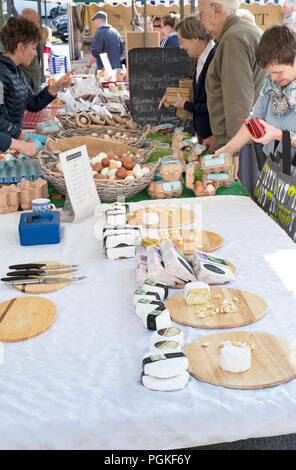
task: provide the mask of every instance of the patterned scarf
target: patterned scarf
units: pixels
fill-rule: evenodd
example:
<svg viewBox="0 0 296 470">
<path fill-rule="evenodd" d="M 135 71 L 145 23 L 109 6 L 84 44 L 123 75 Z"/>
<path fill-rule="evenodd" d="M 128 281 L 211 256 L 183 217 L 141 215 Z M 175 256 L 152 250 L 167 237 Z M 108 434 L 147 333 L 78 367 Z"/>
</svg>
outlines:
<svg viewBox="0 0 296 470">
<path fill-rule="evenodd" d="M 286 115 L 292 110 L 296 111 L 296 79 L 287 85 L 283 86 L 271 80 L 269 73 L 266 77 L 260 94 L 263 95 L 269 94 L 272 98 L 272 111 L 274 115 L 282 117 Z"/>
</svg>

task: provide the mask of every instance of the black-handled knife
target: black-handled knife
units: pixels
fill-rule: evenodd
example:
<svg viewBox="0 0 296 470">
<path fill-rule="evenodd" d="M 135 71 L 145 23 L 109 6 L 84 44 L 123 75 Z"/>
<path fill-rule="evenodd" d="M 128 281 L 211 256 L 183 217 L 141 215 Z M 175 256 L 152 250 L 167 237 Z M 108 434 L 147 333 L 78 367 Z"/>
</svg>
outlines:
<svg viewBox="0 0 296 470">
<path fill-rule="evenodd" d="M 33 270 L 28 270 L 24 271 L 20 270 L 12 271 L 7 273 L 7 276 L 13 276 L 11 277 L 20 276 L 24 276 L 28 277 L 35 276 L 52 275 L 61 274 L 71 273 L 76 271 L 76 269 L 68 269 L 53 271 L 55 270 L 46 271 L 48 270 L 35 270 L 31 269 Z"/>
<path fill-rule="evenodd" d="M 25 264 L 21 264 L 13 265 L 9 266 L 9 269 L 21 270 L 32 269 L 41 269 L 43 268 L 47 270 L 57 269 L 74 268 L 78 267 L 78 265 L 48 265 L 45 263 L 29 263 Z"/>
</svg>

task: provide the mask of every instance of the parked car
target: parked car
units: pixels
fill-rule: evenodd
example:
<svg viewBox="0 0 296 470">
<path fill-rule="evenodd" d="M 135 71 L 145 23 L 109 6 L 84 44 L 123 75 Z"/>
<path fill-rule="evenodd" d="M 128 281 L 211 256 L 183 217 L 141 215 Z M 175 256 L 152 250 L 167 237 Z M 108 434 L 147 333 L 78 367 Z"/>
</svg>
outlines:
<svg viewBox="0 0 296 470">
<path fill-rule="evenodd" d="M 37 0 L 14 0 L 14 6 L 18 14 L 20 14 L 23 9 L 26 8 L 30 8 L 38 12 L 38 4 Z M 46 2 L 46 12 L 47 16 L 51 18 L 55 18 L 60 14 L 61 4 L 60 2 Z M 44 1 L 41 1 L 41 16 L 45 18 L 45 8 Z M 7 2 L 2 2 L 3 6 L 3 12 L 7 12 Z"/>
<path fill-rule="evenodd" d="M 59 38 L 64 42 L 68 42 L 68 19 L 67 15 L 63 15 L 59 17 L 52 21 L 52 35 Z"/>
</svg>

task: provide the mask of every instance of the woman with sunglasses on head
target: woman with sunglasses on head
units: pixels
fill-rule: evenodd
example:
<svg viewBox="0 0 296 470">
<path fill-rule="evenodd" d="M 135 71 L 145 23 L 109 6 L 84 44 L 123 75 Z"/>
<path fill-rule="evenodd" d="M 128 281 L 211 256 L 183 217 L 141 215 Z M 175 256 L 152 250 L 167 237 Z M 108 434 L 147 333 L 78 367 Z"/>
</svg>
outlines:
<svg viewBox="0 0 296 470">
<path fill-rule="evenodd" d="M 265 132 L 264 136 L 258 139 L 251 135 L 247 129 L 246 125 L 242 125 L 234 137 L 224 146 L 216 152 L 217 155 L 222 152 L 228 152 L 231 156 L 252 139 L 256 143 L 263 144 L 263 152 L 267 156 L 274 151 L 274 141 L 281 142 L 277 150 L 281 151 L 282 131 L 286 130 L 290 131 L 292 147 L 292 162 L 296 154 L 296 34 L 287 25 L 274 25 L 264 32 L 256 50 L 256 58 L 258 63 L 267 73 L 260 95 L 256 102 L 249 118 L 253 117 L 257 117 Z M 296 166 L 292 172 L 296 174 Z"/>
<path fill-rule="evenodd" d="M 196 59 L 193 68 L 193 79 L 194 102 L 184 101 L 179 93 L 177 96 L 178 100 L 174 103 L 174 107 L 186 110 L 193 114 L 193 124 L 199 143 L 208 146 L 209 153 L 213 153 L 216 148 L 216 139 L 212 134 L 207 105 L 207 97 L 205 87 L 205 81 L 208 67 L 215 54 L 215 44 L 211 37 L 206 31 L 202 23 L 198 21 L 195 15 L 193 15 L 183 19 L 175 28 L 180 42 L 180 48 L 184 49 L 190 57 Z M 166 96 L 164 96 L 159 105 L 159 110 L 164 103 L 165 108 L 169 106 L 167 102 Z"/>
</svg>

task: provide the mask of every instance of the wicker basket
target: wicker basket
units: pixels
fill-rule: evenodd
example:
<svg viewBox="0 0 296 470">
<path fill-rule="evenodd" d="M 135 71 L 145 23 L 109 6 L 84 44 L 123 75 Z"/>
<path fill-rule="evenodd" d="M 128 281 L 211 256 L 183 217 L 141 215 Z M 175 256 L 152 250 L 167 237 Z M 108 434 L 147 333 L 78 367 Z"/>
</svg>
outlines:
<svg viewBox="0 0 296 470">
<path fill-rule="evenodd" d="M 86 144 L 88 154 L 90 158 L 94 157 L 101 152 L 112 153 L 119 157 L 126 153 L 131 152 L 134 156 L 132 158 L 137 164 L 145 164 L 156 147 L 153 146 L 148 149 L 140 149 L 137 147 L 121 143 L 117 143 L 115 142 L 88 136 L 78 136 L 77 135 L 70 137 L 51 137 L 47 138 L 46 146 L 46 150 L 50 151 L 57 154 Z"/>
<path fill-rule="evenodd" d="M 119 117 L 115 112 L 110 118 L 105 114 L 101 114 L 88 111 L 79 111 L 72 114 L 56 114 L 56 117 L 60 123 L 63 129 L 68 129 L 79 128 L 77 129 L 93 128 L 95 129 L 105 127 L 115 127 L 122 130 L 125 129 L 132 130 L 136 130 L 142 132 L 144 128 L 143 126 L 133 121 L 131 117 Z M 85 122 L 81 122 L 83 118 Z"/>
<path fill-rule="evenodd" d="M 148 166 L 151 169 L 150 174 L 131 180 L 126 181 L 122 180 L 94 180 L 100 199 L 105 202 L 117 200 L 117 196 L 123 196 L 126 198 L 131 198 L 143 190 L 155 179 L 155 175 L 161 159 Z M 54 168 L 59 160 L 58 155 L 46 150 L 41 150 L 38 155 L 39 160 L 42 173 L 46 180 L 57 189 L 60 194 L 66 195 L 67 191 L 64 177 L 61 173 L 53 172 L 51 168 Z"/>
<path fill-rule="evenodd" d="M 61 137 L 67 137 L 67 138 L 75 136 L 88 136 L 96 138 L 100 138 L 106 140 L 103 136 L 108 135 L 108 130 L 115 134 L 119 132 L 122 136 L 124 134 L 128 137 L 128 142 L 120 137 L 116 138 L 112 136 L 107 140 L 118 143 L 123 143 L 134 146 L 140 148 L 144 146 L 147 136 L 150 131 L 150 126 L 149 124 L 144 127 L 142 132 L 135 130 L 130 130 L 112 127 L 106 127 L 108 126 L 100 127 L 98 126 L 81 129 L 75 128 L 64 130 L 58 135 Z"/>
</svg>

